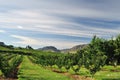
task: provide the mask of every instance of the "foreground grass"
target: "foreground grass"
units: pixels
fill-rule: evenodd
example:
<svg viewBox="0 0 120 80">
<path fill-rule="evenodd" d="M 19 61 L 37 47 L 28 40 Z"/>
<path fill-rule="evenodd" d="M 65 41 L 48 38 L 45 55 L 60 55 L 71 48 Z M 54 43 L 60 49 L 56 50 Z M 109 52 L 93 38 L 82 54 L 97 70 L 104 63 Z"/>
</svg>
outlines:
<svg viewBox="0 0 120 80">
<path fill-rule="evenodd" d="M 99 71 L 101 72 L 97 72 L 95 76 L 95 79 L 98 80 L 120 80 L 120 72 L 116 72 L 104 71 Z"/>
<path fill-rule="evenodd" d="M 95 80 L 120 80 L 120 66 L 117 66 L 116 68 L 112 66 L 104 66 L 101 71 L 97 72 L 94 77 Z M 91 77 L 91 76 L 88 70 L 82 67 L 78 73 L 80 76 L 84 76 Z M 70 68 L 69 73 L 74 75 L 76 73 L 71 69 Z M 64 67 L 63 66 L 62 70 L 64 73 L 66 71 Z M 59 70 L 57 66 L 55 66 L 52 68 Z"/>
<path fill-rule="evenodd" d="M 97 80 L 120 80 L 120 66 L 119 66 L 116 68 L 115 68 L 112 66 L 107 66 L 103 67 L 103 69 L 95 74 L 94 79 Z M 90 76 L 89 72 L 84 68 L 81 68 L 81 70 L 79 72 L 80 75 L 85 76 Z"/>
<path fill-rule="evenodd" d="M 116 68 L 112 66 L 104 66 L 103 69 L 95 74 L 95 79 L 98 80 L 120 80 L 120 66 L 116 67 Z"/>
<path fill-rule="evenodd" d="M 49 70 L 43 68 L 35 64 L 31 63 L 27 56 L 25 56 L 21 65 L 20 64 L 18 75 L 19 73 L 18 78 L 18 80 L 71 80 L 71 79 L 63 75 L 56 73 L 53 72 Z"/>
<path fill-rule="evenodd" d="M 0 75 L 2 75 L 1 69 L 0 71 Z"/>
</svg>

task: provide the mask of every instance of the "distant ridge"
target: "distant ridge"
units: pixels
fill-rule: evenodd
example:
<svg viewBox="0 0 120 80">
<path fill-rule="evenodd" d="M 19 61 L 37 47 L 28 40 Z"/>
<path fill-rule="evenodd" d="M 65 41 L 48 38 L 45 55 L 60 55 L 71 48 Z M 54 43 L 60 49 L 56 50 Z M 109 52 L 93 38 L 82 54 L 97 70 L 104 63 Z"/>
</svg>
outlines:
<svg viewBox="0 0 120 80">
<path fill-rule="evenodd" d="M 68 49 L 64 49 L 60 50 L 53 46 L 48 46 L 41 48 L 36 49 L 38 50 L 48 51 L 55 52 L 68 53 L 75 53 L 79 50 L 88 45 L 89 44 L 85 44 L 81 45 L 77 45 L 73 47 Z"/>
<path fill-rule="evenodd" d="M 55 52 L 59 52 L 61 51 L 56 48 L 57 47 L 52 46 L 47 46 L 45 47 L 37 49 L 39 50 L 48 51 Z"/>
<path fill-rule="evenodd" d="M 75 53 L 79 50 L 83 48 L 89 44 L 83 44 L 81 45 L 77 45 L 69 49 L 64 49 L 60 51 L 63 53 Z"/>
</svg>

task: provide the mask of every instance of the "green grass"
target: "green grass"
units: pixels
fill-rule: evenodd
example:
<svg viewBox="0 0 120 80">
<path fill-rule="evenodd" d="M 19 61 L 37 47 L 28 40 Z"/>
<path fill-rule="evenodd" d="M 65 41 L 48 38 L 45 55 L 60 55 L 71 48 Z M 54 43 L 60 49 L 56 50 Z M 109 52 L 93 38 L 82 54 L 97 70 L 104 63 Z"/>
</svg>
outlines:
<svg viewBox="0 0 120 80">
<path fill-rule="evenodd" d="M 120 66 L 117 66 L 116 68 L 112 66 L 104 66 L 101 71 L 97 72 L 94 77 L 95 79 L 96 80 L 120 80 Z M 82 67 L 78 73 L 80 76 L 87 76 L 91 77 L 91 76 L 88 70 Z M 74 74 L 76 73 L 71 69 L 70 68 L 69 73 Z M 66 71 L 64 67 L 63 66 L 62 70 L 64 73 Z M 55 67 L 54 65 L 54 68 L 59 70 L 56 65 Z M 117 71 L 117 72 L 116 73 L 116 71 Z"/>
<path fill-rule="evenodd" d="M 1 46 L 0 45 L 0 50 L 9 50 L 11 49 Z"/>
<path fill-rule="evenodd" d="M 120 66 L 116 67 L 116 68 L 112 66 L 104 66 L 102 70 L 96 73 L 95 76 L 96 80 L 120 80 Z"/>
<path fill-rule="evenodd" d="M 0 75 L 2 75 L 1 69 L 0 71 Z"/>
<path fill-rule="evenodd" d="M 27 56 L 25 56 L 21 65 L 19 68 L 20 68 L 18 73 L 19 75 L 18 76 L 18 80 L 70 80 L 70 78 L 68 78 L 68 77 L 61 74 L 55 73 L 47 69 L 43 68 L 38 65 L 31 63 Z"/>
<path fill-rule="evenodd" d="M 95 79 L 98 80 L 120 80 L 120 72 L 116 72 L 104 71 L 100 71 L 95 74 Z"/>
<path fill-rule="evenodd" d="M 120 71 L 120 66 L 115 67 L 113 66 L 104 66 L 102 70 L 113 71 Z"/>
</svg>

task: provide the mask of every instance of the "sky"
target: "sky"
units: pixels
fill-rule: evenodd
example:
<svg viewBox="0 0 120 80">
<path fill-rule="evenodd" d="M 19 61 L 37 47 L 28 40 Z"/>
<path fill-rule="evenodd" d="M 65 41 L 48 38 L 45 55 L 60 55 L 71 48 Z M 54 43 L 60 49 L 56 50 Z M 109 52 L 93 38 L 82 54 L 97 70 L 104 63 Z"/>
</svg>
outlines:
<svg viewBox="0 0 120 80">
<path fill-rule="evenodd" d="M 117 36 L 120 32 L 120 4 L 119 6 L 120 0 L 0 0 L 0 41 L 10 45 L 19 46 L 24 47 L 28 45 L 32 46 L 34 48 L 38 48 L 46 46 L 54 46 L 58 48 L 59 49 L 70 48 L 76 45 L 82 44 L 86 44 L 90 43 L 91 39 L 95 35 L 102 38 L 109 39 L 113 36 Z"/>
</svg>

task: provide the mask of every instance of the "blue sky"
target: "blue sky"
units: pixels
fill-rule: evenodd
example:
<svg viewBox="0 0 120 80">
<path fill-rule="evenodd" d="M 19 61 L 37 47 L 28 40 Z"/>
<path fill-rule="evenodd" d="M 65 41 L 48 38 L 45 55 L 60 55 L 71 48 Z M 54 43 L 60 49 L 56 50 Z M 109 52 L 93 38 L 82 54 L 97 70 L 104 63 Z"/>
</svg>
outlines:
<svg viewBox="0 0 120 80">
<path fill-rule="evenodd" d="M 54 46 L 58 48 L 58 49 L 69 48 L 79 44 L 85 44 L 89 43 L 93 36 L 94 35 L 96 35 L 102 38 L 110 39 L 113 36 L 115 36 L 120 33 L 120 4 L 119 6 L 120 0 L 0 0 L 0 41 L 2 41 L 8 44 L 25 47 L 26 45 L 30 45 L 35 48 L 37 48 L 47 46 Z"/>
</svg>

